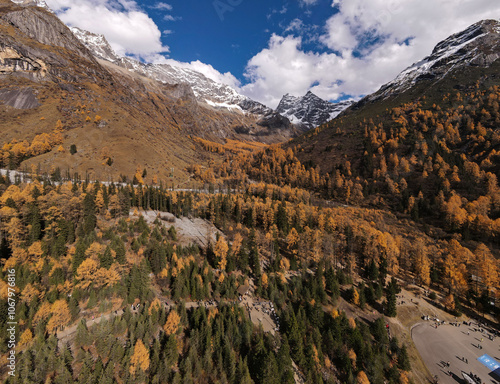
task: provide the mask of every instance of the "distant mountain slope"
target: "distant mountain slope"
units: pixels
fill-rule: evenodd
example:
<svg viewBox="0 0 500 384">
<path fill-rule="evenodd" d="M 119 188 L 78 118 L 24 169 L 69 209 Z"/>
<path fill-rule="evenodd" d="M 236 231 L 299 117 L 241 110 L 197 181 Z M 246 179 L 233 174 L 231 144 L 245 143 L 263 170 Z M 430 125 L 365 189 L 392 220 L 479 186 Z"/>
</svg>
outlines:
<svg viewBox="0 0 500 384">
<path fill-rule="evenodd" d="M 309 130 L 333 119 L 334 118 L 347 108 L 353 104 L 352 100 L 338 103 L 331 103 L 320 98 L 310 91 L 305 96 L 301 97 L 295 97 L 288 94 L 283 97 L 275 111 L 290 119 L 292 123 L 300 125 L 304 127 L 304 130 Z"/>
</svg>

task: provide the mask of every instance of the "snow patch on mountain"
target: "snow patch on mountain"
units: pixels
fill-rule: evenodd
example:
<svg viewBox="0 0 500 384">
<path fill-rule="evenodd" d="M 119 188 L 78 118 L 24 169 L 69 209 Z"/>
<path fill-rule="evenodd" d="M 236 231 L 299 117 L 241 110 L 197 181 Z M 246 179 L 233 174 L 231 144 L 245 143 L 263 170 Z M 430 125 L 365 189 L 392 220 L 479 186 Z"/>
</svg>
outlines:
<svg viewBox="0 0 500 384">
<path fill-rule="evenodd" d="M 210 100 L 205 100 L 206 103 L 211 106 L 218 109 L 220 108 L 232 110 L 236 110 L 243 113 L 243 109 L 238 105 L 231 104 L 225 103 L 217 103 L 213 102 Z"/>
</svg>

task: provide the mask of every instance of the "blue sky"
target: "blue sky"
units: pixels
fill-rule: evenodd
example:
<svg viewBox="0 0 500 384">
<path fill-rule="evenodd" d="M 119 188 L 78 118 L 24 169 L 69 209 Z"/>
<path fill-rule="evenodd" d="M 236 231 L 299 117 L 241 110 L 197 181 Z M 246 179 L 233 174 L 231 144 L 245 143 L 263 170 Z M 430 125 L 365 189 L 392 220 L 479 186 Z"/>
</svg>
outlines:
<svg viewBox="0 0 500 384">
<path fill-rule="evenodd" d="M 244 71 L 248 61 L 265 47 L 273 33 L 282 34 L 295 18 L 300 18 L 304 23 L 306 28 L 318 30 L 320 25 L 324 25 L 332 11 L 330 1 L 324 0 L 320 1 L 314 6 L 300 5 L 298 1 L 287 2 L 255 0 L 211 1 L 189 0 L 179 1 L 175 0 L 168 3 L 172 6 L 172 10 L 148 8 L 154 7 L 157 2 L 149 0 L 144 2 L 145 8 L 162 31 L 171 31 L 172 33 L 162 35 L 162 42 L 170 48 L 170 56 L 174 59 L 186 62 L 200 60 L 215 67 L 220 71 L 225 72 L 229 71 L 241 81 L 245 82 Z"/>
<path fill-rule="evenodd" d="M 396 77 L 405 68 L 427 56 L 438 42 L 478 21 L 488 18 L 500 19 L 500 0 L 291 0 L 287 1 L 267 0 L 45 0 L 66 24 L 104 35 L 118 54 L 133 56 L 147 62 L 166 63 L 187 67 L 200 71 L 213 80 L 226 83 L 241 93 L 274 108 L 286 92 L 299 97 L 310 90 L 325 99 L 333 101 L 352 97 L 356 99 L 373 92 Z"/>
</svg>

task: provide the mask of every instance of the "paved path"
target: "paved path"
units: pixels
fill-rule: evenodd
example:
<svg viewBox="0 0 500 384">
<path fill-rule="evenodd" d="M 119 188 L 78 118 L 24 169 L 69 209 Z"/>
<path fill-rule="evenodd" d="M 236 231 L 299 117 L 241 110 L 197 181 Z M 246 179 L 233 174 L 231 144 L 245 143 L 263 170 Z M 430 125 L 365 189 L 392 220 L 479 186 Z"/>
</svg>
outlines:
<svg viewBox="0 0 500 384">
<path fill-rule="evenodd" d="M 480 377 L 484 383 L 499 383 L 498 379 L 489 375 L 491 371 L 476 359 L 486 353 L 500 361 L 500 339 L 489 340 L 487 336 L 478 332 L 474 332 L 474 326 L 470 327 L 463 324 L 459 327 L 453 326 L 449 324 L 441 325 L 435 328 L 433 321 L 428 322 L 420 323 L 413 327 L 412 332 L 412 338 L 422 358 L 432 375 L 437 375 L 440 383 L 463 383 L 462 378 L 461 371 L 472 372 Z M 448 371 L 452 371 L 452 376 L 448 376 Z M 478 344 L 482 345 L 482 349 L 477 348 Z M 461 360 L 463 358 L 467 359 L 468 363 Z M 445 366 L 450 361 L 450 367 Z"/>
</svg>

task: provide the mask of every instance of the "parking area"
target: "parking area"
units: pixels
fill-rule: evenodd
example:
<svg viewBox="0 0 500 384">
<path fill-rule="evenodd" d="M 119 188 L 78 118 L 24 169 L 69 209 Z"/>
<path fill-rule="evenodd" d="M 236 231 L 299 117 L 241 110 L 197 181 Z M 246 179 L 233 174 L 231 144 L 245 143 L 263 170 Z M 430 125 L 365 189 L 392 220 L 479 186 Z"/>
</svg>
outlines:
<svg viewBox="0 0 500 384">
<path fill-rule="evenodd" d="M 464 383 L 462 372 L 472 373 L 481 379 L 482 383 L 499 384 L 500 378 L 492 375 L 490 370 L 476 359 L 486 354 L 500 361 L 499 338 L 494 336 L 495 331 L 484 327 L 474 322 L 467 323 L 461 322 L 444 324 L 429 320 L 415 325 L 412 329 L 412 338 L 421 356 L 432 375 L 437 377 L 439 383 Z"/>
</svg>

